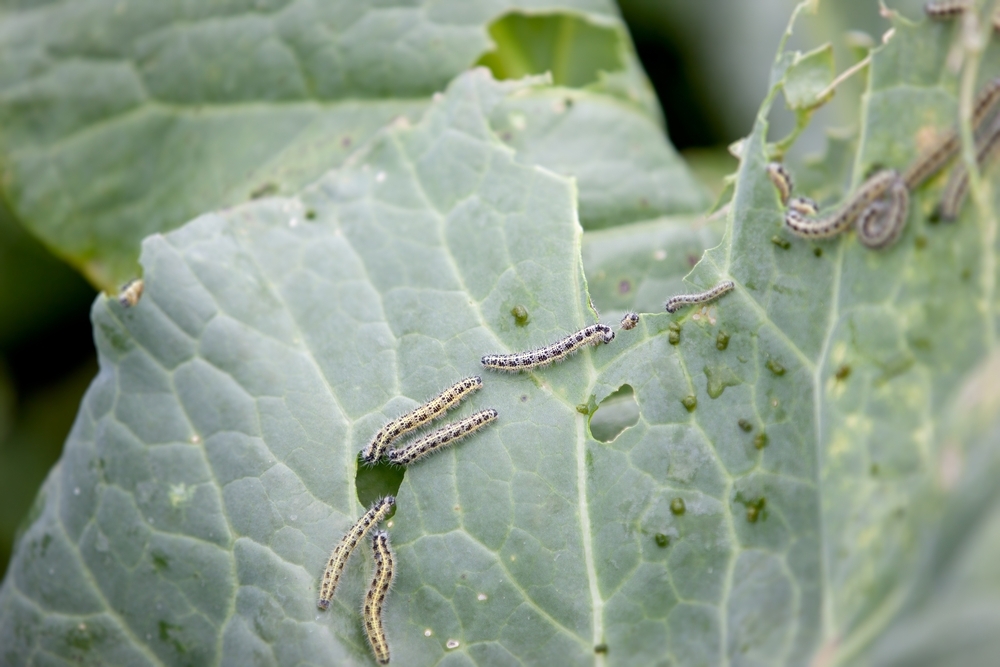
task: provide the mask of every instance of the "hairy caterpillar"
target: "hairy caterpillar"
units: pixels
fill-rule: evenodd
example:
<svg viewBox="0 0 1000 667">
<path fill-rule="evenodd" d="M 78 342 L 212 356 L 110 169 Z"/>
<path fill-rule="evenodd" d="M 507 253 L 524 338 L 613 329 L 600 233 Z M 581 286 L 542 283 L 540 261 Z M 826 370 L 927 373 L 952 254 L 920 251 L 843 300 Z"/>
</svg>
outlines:
<svg viewBox="0 0 1000 667">
<path fill-rule="evenodd" d="M 909 210 L 909 191 L 901 177 L 897 179 L 890 185 L 888 193 L 888 201 L 880 200 L 873 202 L 862 213 L 857 222 L 857 233 L 859 241 L 869 249 L 883 249 L 893 244 L 899 237 L 905 227 Z"/>
<path fill-rule="evenodd" d="M 118 296 L 118 300 L 122 307 L 128 308 L 136 306 L 142 296 L 144 288 L 144 281 L 141 279 L 133 279 L 124 285 L 121 289 Z"/>
<path fill-rule="evenodd" d="M 672 297 L 665 302 L 665 311 L 672 313 L 684 306 L 707 302 L 715 299 L 728 292 L 734 288 L 734 282 L 727 280 L 706 291 L 700 293 L 679 295 Z"/>
<path fill-rule="evenodd" d="M 779 198 L 783 206 L 787 205 L 793 189 L 793 182 L 791 176 L 781 163 L 771 162 L 766 167 L 766 172 L 779 194 Z"/>
<path fill-rule="evenodd" d="M 366 464 L 373 465 L 384 455 L 389 445 L 401 436 L 426 424 L 441 416 L 469 395 L 482 387 L 482 380 L 478 375 L 461 380 L 421 406 L 389 422 L 376 433 L 372 440 L 362 451 L 362 459 Z"/>
<path fill-rule="evenodd" d="M 382 521 L 395 505 L 395 497 L 390 495 L 375 501 L 369 509 L 348 531 L 332 552 L 323 576 L 318 603 L 318 607 L 324 610 L 328 609 L 337 585 L 349 558 L 358 543 L 372 527 Z"/>
<path fill-rule="evenodd" d="M 392 583 L 394 575 L 394 556 L 391 549 L 388 533 L 384 531 L 376 531 L 372 536 L 372 546 L 375 566 L 371 582 L 365 598 L 363 613 L 366 635 L 378 664 L 385 665 L 390 662 L 390 654 L 383 625 L 382 614 L 385 600 Z"/>
<path fill-rule="evenodd" d="M 799 196 L 790 199 L 788 203 L 788 208 L 802 215 L 819 215 L 819 206 L 815 201 L 807 197 Z"/>
<path fill-rule="evenodd" d="M 620 324 L 620 328 L 624 330 L 631 330 L 638 324 L 639 318 L 638 314 L 634 312 L 627 312 L 622 318 Z"/>
<path fill-rule="evenodd" d="M 860 186 L 855 194 L 837 210 L 823 217 L 811 219 L 805 217 L 797 210 L 789 210 L 785 217 L 785 224 L 793 234 L 809 238 L 828 238 L 845 231 L 872 202 L 882 197 L 892 184 L 900 178 L 896 170 L 881 170 L 872 176 Z"/>
<path fill-rule="evenodd" d="M 526 352 L 507 354 L 492 354 L 483 356 L 481 362 L 483 366 L 497 371 L 519 372 L 541 367 L 561 360 L 571 355 L 583 347 L 600 343 L 610 343 L 616 335 L 609 326 L 602 324 L 595 324 L 584 328 L 550 345 Z"/>
<path fill-rule="evenodd" d="M 903 178 L 908 188 L 915 188 L 936 173 L 959 153 L 961 144 L 958 130 L 952 129 L 914 161 L 903 173 Z M 971 122 L 974 131 L 978 132 L 984 122 L 990 115 L 1000 98 L 1000 76 L 989 81 L 978 93 L 973 105 Z"/>
<path fill-rule="evenodd" d="M 409 465 L 437 451 L 454 443 L 496 420 L 498 413 L 495 409 L 487 409 L 478 412 L 464 419 L 446 425 L 402 448 L 390 451 L 388 455 L 389 462 L 395 465 L 404 466 Z"/>
<path fill-rule="evenodd" d="M 939 217 L 948 221 L 953 221 L 958 215 L 968 191 L 969 175 L 965 164 L 958 164 L 954 169 L 945 188 L 937 210 Z M 981 168 L 995 155 L 1000 145 L 1000 118 L 997 118 L 988 131 L 977 143 L 977 165 Z"/>
</svg>

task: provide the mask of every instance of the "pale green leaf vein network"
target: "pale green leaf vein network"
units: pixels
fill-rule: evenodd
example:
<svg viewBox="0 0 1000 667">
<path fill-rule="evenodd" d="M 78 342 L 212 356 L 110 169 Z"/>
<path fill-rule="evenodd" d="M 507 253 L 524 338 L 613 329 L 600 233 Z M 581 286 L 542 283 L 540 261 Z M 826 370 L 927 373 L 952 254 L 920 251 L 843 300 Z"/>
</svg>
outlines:
<svg viewBox="0 0 1000 667">
<path fill-rule="evenodd" d="M 135 635 L 130 625 L 113 606 L 98 583 L 93 577 L 93 573 L 86 564 L 86 560 L 81 557 L 80 562 L 90 587 L 105 606 L 105 612 L 113 616 L 117 621 L 122 630 L 133 642 L 153 664 L 163 664 L 155 655 L 150 653 L 147 646 Z M 79 553 L 77 545 L 66 532 L 60 516 L 57 526 L 71 547 Z M 63 492 L 60 488 L 58 493 Z"/>
<path fill-rule="evenodd" d="M 205 451 L 202 447 L 197 447 L 205 468 L 212 476 L 218 498 L 219 509 L 222 513 L 229 530 L 229 544 L 235 543 L 232 537 L 235 531 L 235 525 L 231 519 L 225 501 L 221 496 L 223 487 L 211 462 L 206 456 Z M 234 583 L 232 590 L 232 595 L 227 604 L 226 618 L 231 617 L 234 610 L 239 589 L 239 577 L 236 568 L 236 559 L 231 556 L 227 559 L 230 565 L 230 574 Z M 134 338 L 135 343 L 145 354 L 149 358 L 160 364 L 168 376 L 176 394 L 177 389 L 174 383 L 174 369 L 169 369 L 164 366 L 158 357 L 145 347 L 140 339 Z M 183 402 L 179 402 L 180 409 L 186 419 L 191 434 L 196 434 L 197 431 Z M 221 656 L 225 634 L 220 626 L 216 643 L 215 656 Z M 119 316 L 110 311 L 110 315 L 125 329 L 125 325 Z M 133 637 L 144 652 L 148 650 L 147 644 L 138 642 L 138 638 Z M 145 529 L 155 531 L 159 530 L 147 524 Z M 143 441 L 138 434 L 133 434 L 139 442 Z M 119 423 L 131 431 L 130 425 Z M 86 568 L 86 560 L 81 557 L 81 561 Z M 165 315 L 164 311 L 157 306 L 160 313 Z M 107 604 L 108 609 L 112 610 L 114 606 Z M 197 609 L 196 605 L 192 604 L 192 609 Z M 127 631 L 132 635 L 130 627 Z M 154 302 L 150 297 L 147 301 Z M 122 624 L 127 625 L 123 618 Z M 275 461 L 280 460 L 275 455 Z M 117 394 L 121 394 L 120 387 Z"/>
<path fill-rule="evenodd" d="M 583 420 L 577 420 L 577 445 L 576 452 L 578 469 L 577 488 L 578 493 L 577 504 L 580 515 L 585 562 L 592 595 L 594 640 L 590 645 L 598 641 L 602 631 L 601 599 L 596 582 L 596 575 L 591 546 L 592 538 L 589 521 L 589 511 L 587 507 L 585 463 L 585 441 Z M 396 149 L 396 153 L 401 159 L 428 210 L 434 211 L 439 232 L 443 232 L 446 219 L 433 203 L 424 186 L 421 176 L 416 172 L 413 159 L 409 158 L 397 135 L 393 133 L 392 142 Z M 526 601 L 555 627 L 561 628 L 575 638 L 576 632 L 553 617 L 542 607 L 535 603 L 531 594 L 517 583 L 517 579 L 507 568 L 502 558 L 497 560 L 508 573 L 511 583 L 522 592 Z M 460 270 L 453 260 L 452 252 L 447 254 L 453 274 L 464 290 L 468 291 Z M 477 301 L 476 310 L 479 323 L 489 331 L 489 326 Z M 572 411 L 574 407 L 557 394 L 550 394 Z M 492 144 L 511 157 L 511 151 L 494 140 Z M 482 185 L 487 173 L 480 173 L 474 191 Z M 443 234 L 441 234 L 442 247 L 448 247 Z M 592 365 L 588 363 L 592 382 L 594 378 Z M 480 137 L 469 136 L 472 140 L 483 141 Z M 575 232 L 578 239 L 580 234 L 578 225 Z M 550 177 L 562 178 L 548 172 Z M 576 299 L 578 310 L 580 306 L 580 299 Z M 457 207 L 461 199 L 452 205 Z M 582 317 L 582 312 L 578 311 L 578 316 Z M 482 546 L 491 550 L 486 544 Z"/>
<path fill-rule="evenodd" d="M 586 482 L 586 446 L 587 440 L 584 420 L 576 419 L 576 445 L 575 450 L 577 462 L 577 504 L 580 517 L 585 565 L 590 589 L 593 639 L 591 644 L 595 646 L 603 635 L 603 601 L 598 587 L 592 546 L 593 536 L 591 530 Z M 394 141 L 410 173 L 412 180 L 418 187 L 429 210 L 433 210 L 437 214 L 439 230 L 443 231 L 445 219 L 429 199 L 422 185 L 422 181 L 413 168 L 413 161 L 405 158 L 406 153 L 399 144 L 398 137 L 394 135 Z M 533 607 L 556 627 L 560 627 L 575 636 L 575 632 L 548 614 L 543 608 L 532 602 Z M 462 288 L 467 290 L 459 269 L 452 261 L 451 267 Z M 532 595 L 516 583 L 516 578 L 511 576 L 511 580 L 524 596 L 525 600 L 532 600 Z M 596 379 L 592 364 L 588 358 L 587 367 L 592 388 Z M 487 324 L 477 301 L 477 315 L 481 324 L 487 328 Z M 558 398 L 569 409 L 573 411 L 574 407 L 560 397 Z M 580 299 L 577 299 L 578 315 L 583 320 L 583 314 L 579 309 Z M 597 660 L 600 665 L 604 662 L 602 654 L 597 654 Z M 442 234 L 442 247 L 448 247 Z M 480 184 L 486 175 L 480 173 Z M 503 559 L 497 559 L 505 567 Z M 446 255 L 452 260 L 452 253 Z M 577 242 L 580 235 L 577 230 Z"/>
</svg>

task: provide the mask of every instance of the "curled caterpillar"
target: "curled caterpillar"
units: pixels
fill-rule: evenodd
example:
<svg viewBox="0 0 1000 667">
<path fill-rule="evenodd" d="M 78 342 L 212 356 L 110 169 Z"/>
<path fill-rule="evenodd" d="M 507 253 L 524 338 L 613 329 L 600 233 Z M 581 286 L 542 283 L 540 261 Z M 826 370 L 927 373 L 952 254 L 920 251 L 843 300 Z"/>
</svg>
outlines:
<svg viewBox="0 0 1000 667">
<path fill-rule="evenodd" d="M 885 249 L 896 242 L 906 225 L 909 209 L 909 190 L 900 176 L 890 185 L 886 198 L 871 203 L 861 214 L 857 223 L 857 235 L 860 242 L 870 249 Z"/>
<path fill-rule="evenodd" d="M 882 197 L 892 184 L 901 178 L 896 170 L 881 170 L 864 182 L 850 199 L 834 212 L 818 218 L 807 218 L 795 209 L 787 211 L 785 218 L 785 224 L 792 233 L 807 238 L 829 238 L 846 230 L 871 203 Z"/>
</svg>

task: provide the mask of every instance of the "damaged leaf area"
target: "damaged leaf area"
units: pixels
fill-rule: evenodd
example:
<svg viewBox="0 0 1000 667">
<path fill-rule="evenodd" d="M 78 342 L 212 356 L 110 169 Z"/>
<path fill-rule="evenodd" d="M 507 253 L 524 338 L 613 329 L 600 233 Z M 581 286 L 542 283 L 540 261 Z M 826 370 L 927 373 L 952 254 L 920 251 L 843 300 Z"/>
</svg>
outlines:
<svg viewBox="0 0 1000 667">
<path fill-rule="evenodd" d="M 818 243 L 790 237 L 778 244 L 783 214 L 768 175 L 767 113 L 803 56 L 781 46 L 758 121 L 744 142 L 731 204 L 712 221 L 682 212 L 637 213 L 634 190 L 595 191 L 584 175 L 559 171 L 570 151 L 537 148 L 565 114 L 608 103 L 533 80 L 499 82 L 484 68 L 459 75 L 416 121 L 394 123 L 351 158 L 292 196 L 264 198 L 201 217 L 143 243 L 144 295 L 133 309 L 101 296 L 92 314 L 101 363 L 60 461 L 43 488 L 0 593 L 0 655 L 13 665 L 35 661 L 146 664 L 373 664 L 359 613 L 373 565 L 369 553 L 354 554 L 328 612 L 315 609 L 319 578 L 331 549 L 375 495 L 396 490 L 396 513 L 387 523 L 398 562 L 383 621 L 394 662 L 411 665 L 465 664 L 901 664 L 924 648 L 907 630 L 929 621 L 941 596 L 970 614 L 967 594 L 988 576 L 989 542 L 975 539 L 995 505 L 989 479 L 973 469 L 996 439 L 989 413 L 997 374 L 970 375 L 997 350 L 996 233 L 970 204 L 953 226 L 927 219 L 943 185 L 939 177 L 918 189 L 903 238 L 887 252 L 870 252 L 851 235 Z M 943 62 L 954 34 L 945 26 L 896 20 L 896 36 L 875 52 L 852 181 L 860 182 L 873 163 L 902 168 L 917 154 L 920 133 L 952 124 L 958 83 Z M 458 380 L 478 373 L 485 385 L 454 412 L 457 418 L 493 407 L 497 423 L 389 480 L 359 477 L 357 454 L 380 426 Z M 599 319 L 615 328 L 616 337 L 559 364 L 524 374 L 496 374 L 480 367 L 480 356 L 544 346 Z M 664 297 L 709 289 L 725 279 L 736 287 L 715 301 L 665 313 Z M 661 145 L 635 154 L 668 171 L 673 151 Z M 983 79 L 1000 70 L 1000 55 L 992 44 L 981 62 Z M 586 209 L 615 224 L 584 233 Z M 634 328 L 617 329 L 622 312 L 639 312 Z M 684 194 L 657 183 L 663 202 Z M 980 647 L 999 635 L 983 625 Z"/>
</svg>

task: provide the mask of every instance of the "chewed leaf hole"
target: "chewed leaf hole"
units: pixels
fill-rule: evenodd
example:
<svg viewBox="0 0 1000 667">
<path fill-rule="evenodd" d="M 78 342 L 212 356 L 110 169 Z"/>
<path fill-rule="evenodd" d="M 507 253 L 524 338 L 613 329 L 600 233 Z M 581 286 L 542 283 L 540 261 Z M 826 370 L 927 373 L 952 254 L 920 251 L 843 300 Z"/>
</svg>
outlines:
<svg viewBox="0 0 1000 667">
<path fill-rule="evenodd" d="M 356 482 L 356 490 L 359 502 L 364 507 L 369 507 L 378 499 L 388 495 L 396 495 L 404 478 L 405 468 L 392 466 L 383 461 L 374 466 L 367 466 L 363 464 L 359 456 L 357 460 Z"/>
<path fill-rule="evenodd" d="M 626 429 L 637 424 L 639 417 L 639 407 L 634 395 L 633 387 L 626 384 L 605 398 L 598 406 L 590 420 L 591 433 L 596 440 L 603 442 L 611 442 L 616 438 Z"/>
<path fill-rule="evenodd" d="M 601 71 L 612 72 L 624 69 L 621 35 L 615 29 L 591 24 L 580 17 L 568 13 L 536 14 L 531 15 L 515 12 L 505 15 L 491 24 L 488 30 L 496 48 L 482 56 L 477 64 L 488 67 L 496 79 L 520 79 L 527 75 L 551 72 L 556 86 L 581 87 L 597 82 Z"/>
</svg>

